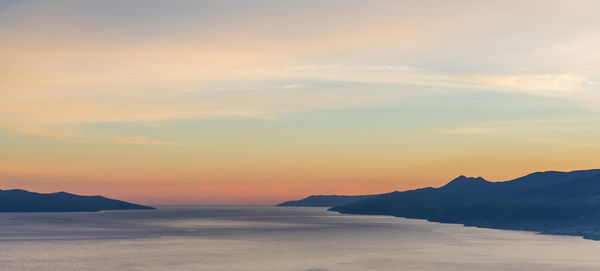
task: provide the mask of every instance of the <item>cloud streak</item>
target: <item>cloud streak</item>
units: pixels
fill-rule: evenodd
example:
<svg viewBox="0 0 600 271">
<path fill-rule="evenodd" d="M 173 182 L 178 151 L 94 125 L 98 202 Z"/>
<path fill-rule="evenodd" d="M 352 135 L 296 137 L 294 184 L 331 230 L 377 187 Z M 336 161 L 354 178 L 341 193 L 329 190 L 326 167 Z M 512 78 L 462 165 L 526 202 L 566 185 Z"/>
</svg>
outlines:
<svg viewBox="0 0 600 271">
<path fill-rule="evenodd" d="M 441 131 L 445 133 L 457 135 L 473 135 L 486 134 L 491 133 L 497 131 L 497 130 L 498 129 L 494 128 L 474 127 L 472 128 L 464 128 L 446 129 L 442 129 L 438 130 Z"/>
<path fill-rule="evenodd" d="M 115 142 L 120 144 L 133 145 L 179 145 L 179 143 L 166 141 L 155 140 L 144 137 L 119 137 L 114 139 Z"/>
<path fill-rule="evenodd" d="M 253 10 L 193 0 L 166 7 L 150 2 L 144 13 L 124 7 L 121 15 L 109 11 L 119 2 L 95 4 L 85 2 L 57 7 L 42 2 L 14 5 L 2 11 L 0 38 L 0 111 L 9 121 L 5 128 L 17 133 L 42 134 L 38 127 L 65 124 L 108 122 L 134 122 L 176 119 L 233 117 L 269 119 L 283 113 L 340 108 L 368 107 L 379 103 L 427 94 L 416 89 L 426 88 L 434 92 L 463 91 L 490 91 L 519 93 L 564 99 L 592 109 L 600 106 L 600 92 L 596 83 L 600 76 L 598 66 L 600 41 L 595 33 L 600 21 L 590 10 L 597 8 L 597 3 L 582 1 L 566 5 L 559 1 L 501 4 L 461 1 L 452 4 L 426 5 L 409 2 L 380 1 L 379 5 L 353 4 L 334 1 L 324 7 L 312 1 L 287 3 L 296 9 L 305 11 L 306 17 L 259 0 Z M 191 11 L 205 12 L 206 8 L 221 15 L 200 20 Z M 540 12 L 534 20 L 526 8 L 534 8 Z M 588 18 L 587 28 L 574 23 L 582 18 Z M 116 30 L 107 18 L 111 18 L 123 26 Z M 388 90 L 382 90 L 381 84 L 390 86 Z M 328 15 L 333 11 L 338 15 L 334 18 Z M 528 26 L 516 29 L 515 24 Z"/>
</svg>

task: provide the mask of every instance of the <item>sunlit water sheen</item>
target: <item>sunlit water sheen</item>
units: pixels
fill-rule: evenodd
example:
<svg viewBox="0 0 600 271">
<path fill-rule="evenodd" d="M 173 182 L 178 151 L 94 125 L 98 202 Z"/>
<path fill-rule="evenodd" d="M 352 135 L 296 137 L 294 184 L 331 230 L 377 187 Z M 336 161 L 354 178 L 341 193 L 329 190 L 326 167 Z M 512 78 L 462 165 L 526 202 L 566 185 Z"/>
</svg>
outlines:
<svg viewBox="0 0 600 271">
<path fill-rule="evenodd" d="M 156 211 L 121 211 L 90 213 L 64 213 L 0 214 L 0 270 L 245 270 L 509 270 L 600 270 L 600 243 L 575 237 L 541 235 L 527 232 L 482 229 L 389 217 L 342 215 L 326 211 L 322 208 L 253 206 L 162 206 Z"/>
</svg>

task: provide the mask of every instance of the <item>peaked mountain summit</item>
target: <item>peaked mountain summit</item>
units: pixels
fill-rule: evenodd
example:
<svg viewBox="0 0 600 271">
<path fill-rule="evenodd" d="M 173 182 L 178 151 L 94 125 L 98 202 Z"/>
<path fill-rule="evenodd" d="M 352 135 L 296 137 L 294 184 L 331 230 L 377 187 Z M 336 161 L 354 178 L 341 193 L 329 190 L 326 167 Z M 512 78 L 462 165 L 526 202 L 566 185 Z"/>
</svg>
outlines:
<svg viewBox="0 0 600 271">
<path fill-rule="evenodd" d="M 435 222 L 454 223 L 489 228 L 536 231 L 541 233 L 575 235 L 591 239 L 600 240 L 600 169 L 566 172 L 550 171 L 533 173 L 510 181 L 500 182 L 490 182 L 480 177 L 472 178 L 461 176 L 438 188 L 426 188 L 385 194 L 343 205 L 334 207 L 329 210 L 347 214 L 359 214 L 390 215 L 409 218 L 424 219 Z"/>
</svg>

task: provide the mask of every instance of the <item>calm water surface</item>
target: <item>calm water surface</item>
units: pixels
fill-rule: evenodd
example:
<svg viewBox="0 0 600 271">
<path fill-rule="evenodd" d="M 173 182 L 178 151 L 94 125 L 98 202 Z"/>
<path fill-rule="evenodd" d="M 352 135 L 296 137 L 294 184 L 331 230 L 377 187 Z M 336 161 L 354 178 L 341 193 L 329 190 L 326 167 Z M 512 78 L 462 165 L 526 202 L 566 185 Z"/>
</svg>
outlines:
<svg viewBox="0 0 600 271">
<path fill-rule="evenodd" d="M 156 211 L 117 211 L 93 213 L 40 213 L 22 214 L 0 213 L 0 270 L 249 270 L 526 270 L 600 270 L 600 242 L 590 241 L 576 237 L 552 236 L 523 232 L 468 228 L 457 225 L 443 224 L 389 217 L 344 215 L 328 212 L 323 208 L 253 206 L 162 206 Z"/>
</svg>

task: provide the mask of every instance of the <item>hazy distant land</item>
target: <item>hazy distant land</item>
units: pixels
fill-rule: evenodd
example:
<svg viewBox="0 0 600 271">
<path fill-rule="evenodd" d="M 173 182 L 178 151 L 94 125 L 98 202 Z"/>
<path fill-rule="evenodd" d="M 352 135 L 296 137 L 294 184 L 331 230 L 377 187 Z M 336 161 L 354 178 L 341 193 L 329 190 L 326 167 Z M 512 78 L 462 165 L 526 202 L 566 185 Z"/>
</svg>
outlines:
<svg viewBox="0 0 600 271">
<path fill-rule="evenodd" d="M 82 196 L 64 192 L 51 193 L 45 194 L 26 191 L 26 190 L 15 189 L 13 190 L 0 190 L 0 212 L 92 212 L 106 210 L 126 210 L 149 209 L 154 209 L 153 207 L 145 206 L 108 198 L 101 196 Z"/>
<path fill-rule="evenodd" d="M 310 207 L 332 207 L 339 206 L 378 196 L 379 195 L 360 195 L 356 196 L 336 195 L 312 195 L 300 200 L 284 202 L 276 206 L 299 206 Z"/>
<path fill-rule="evenodd" d="M 600 169 L 565 172 L 551 171 L 533 173 L 510 181 L 500 182 L 490 182 L 480 177 L 472 178 L 461 176 L 453 180 L 444 186 L 437 188 L 428 187 L 420 189 L 383 194 L 362 199 L 358 196 L 350 197 L 346 199 L 360 199 L 351 202 L 338 205 L 328 210 L 346 214 L 389 215 L 408 218 L 423 219 L 435 222 L 454 223 L 486 228 L 535 231 L 542 233 L 581 236 L 588 239 L 600 240 Z M 305 206 L 313 200 L 314 196 L 296 202 Z M 289 202 L 285 206 L 292 206 Z"/>
</svg>

